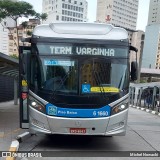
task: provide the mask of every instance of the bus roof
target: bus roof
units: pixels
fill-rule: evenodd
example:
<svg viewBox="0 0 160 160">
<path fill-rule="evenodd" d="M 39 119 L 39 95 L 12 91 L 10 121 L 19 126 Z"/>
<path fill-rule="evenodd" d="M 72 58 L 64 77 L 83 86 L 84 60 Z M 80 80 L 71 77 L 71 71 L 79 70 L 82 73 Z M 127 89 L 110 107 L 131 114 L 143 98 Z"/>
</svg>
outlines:
<svg viewBox="0 0 160 160">
<path fill-rule="evenodd" d="M 111 40 L 121 40 L 128 39 L 128 34 L 126 30 L 122 28 L 118 27 L 114 27 L 114 26 L 110 24 L 92 23 L 82 23 L 66 22 L 68 23 L 62 22 L 58 22 L 60 23 L 55 23 L 39 25 L 40 26 L 35 27 L 34 32 L 33 30 L 33 35 L 37 36 L 44 37 L 68 38 L 85 39 L 92 39 Z"/>
</svg>

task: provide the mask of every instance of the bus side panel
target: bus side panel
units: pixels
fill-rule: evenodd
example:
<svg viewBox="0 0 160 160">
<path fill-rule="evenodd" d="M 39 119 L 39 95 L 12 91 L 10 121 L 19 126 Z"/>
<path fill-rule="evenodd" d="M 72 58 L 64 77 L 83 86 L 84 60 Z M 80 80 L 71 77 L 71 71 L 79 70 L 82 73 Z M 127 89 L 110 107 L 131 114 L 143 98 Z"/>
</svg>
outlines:
<svg viewBox="0 0 160 160">
<path fill-rule="evenodd" d="M 29 71 L 29 67 L 28 63 L 29 64 L 30 47 L 28 46 L 20 46 L 19 49 L 19 54 L 20 52 L 19 59 L 19 87 L 20 91 L 19 94 L 20 92 L 19 98 L 20 96 L 20 128 L 29 128 L 29 124 L 28 107 L 28 85 Z"/>
</svg>

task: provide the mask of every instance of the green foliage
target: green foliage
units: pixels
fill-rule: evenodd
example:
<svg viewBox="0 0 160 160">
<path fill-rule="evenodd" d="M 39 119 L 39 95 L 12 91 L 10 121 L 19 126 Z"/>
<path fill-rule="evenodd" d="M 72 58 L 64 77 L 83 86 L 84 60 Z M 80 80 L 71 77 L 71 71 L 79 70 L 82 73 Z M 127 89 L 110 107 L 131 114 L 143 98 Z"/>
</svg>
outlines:
<svg viewBox="0 0 160 160">
<path fill-rule="evenodd" d="M 141 81 L 140 79 L 140 83 L 147 83 L 147 80 L 142 79 Z"/>
<path fill-rule="evenodd" d="M 27 35 L 31 36 L 32 34 L 32 32 L 28 30 L 27 33 Z"/>
<path fill-rule="evenodd" d="M 37 13 L 35 14 L 35 18 L 36 18 L 40 20 L 45 21 L 46 20 L 48 16 L 47 13 L 41 13 L 43 14 Z"/>
<path fill-rule="evenodd" d="M 17 54 L 14 54 L 10 55 L 10 57 L 17 59 L 19 58 Z"/>
<path fill-rule="evenodd" d="M 18 21 L 16 20 L 20 17 L 24 17 L 33 16 L 37 13 L 33 10 L 33 6 L 30 4 L 26 2 L 22 1 L 15 2 L 8 0 L 0 0 L 0 20 L 5 19 L 3 18 L 9 17 L 16 21 Z"/>
<path fill-rule="evenodd" d="M 37 19 L 46 20 L 47 18 L 47 14 L 45 13 L 40 14 L 35 12 L 32 5 L 31 4 L 24 1 L 19 1 L 15 2 L 10 0 L 0 0 L 0 22 L 1 24 L 2 20 L 8 17 L 13 19 L 16 23 L 16 27 L 15 27 L 17 30 L 17 40 L 18 38 L 17 45 L 17 49 L 19 46 L 18 29 L 18 24 L 17 22 L 18 18 L 24 17 L 28 18 L 30 16 L 34 16 L 39 18 Z M 23 22 L 25 23 L 22 23 L 22 25 L 24 29 L 27 28 L 27 22 Z M 5 27 L 7 27 L 10 31 L 10 28 L 6 26 L 2 26 Z M 30 32 L 31 33 L 26 33 L 29 35 L 32 33 Z"/>
<path fill-rule="evenodd" d="M 28 22 L 26 21 L 22 22 L 21 24 L 24 29 L 27 28 L 28 24 Z"/>
</svg>

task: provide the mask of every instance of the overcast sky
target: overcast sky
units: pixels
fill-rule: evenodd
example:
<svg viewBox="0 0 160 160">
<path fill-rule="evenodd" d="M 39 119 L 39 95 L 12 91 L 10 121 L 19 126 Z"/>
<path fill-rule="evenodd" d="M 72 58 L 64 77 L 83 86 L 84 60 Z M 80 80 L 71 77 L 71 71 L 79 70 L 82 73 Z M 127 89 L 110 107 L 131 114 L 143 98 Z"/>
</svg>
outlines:
<svg viewBox="0 0 160 160">
<path fill-rule="evenodd" d="M 137 28 L 136 28 L 137 30 L 141 30 L 145 31 L 145 28 L 147 24 L 148 18 L 149 2 L 151 0 L 139 0 L 138 18 L 137 23 Z M 94 22 L 96 19 L 96 12 L 97 0 L 87 0 L 88 2 L 88 16 L 89 22 Z M 42 0 L 23 0 L 27 2 L 28 2 L 33 5 L 33 6 L 36 11 L 37 12 L 41 12 L 42 10 Z"/>
</svg>

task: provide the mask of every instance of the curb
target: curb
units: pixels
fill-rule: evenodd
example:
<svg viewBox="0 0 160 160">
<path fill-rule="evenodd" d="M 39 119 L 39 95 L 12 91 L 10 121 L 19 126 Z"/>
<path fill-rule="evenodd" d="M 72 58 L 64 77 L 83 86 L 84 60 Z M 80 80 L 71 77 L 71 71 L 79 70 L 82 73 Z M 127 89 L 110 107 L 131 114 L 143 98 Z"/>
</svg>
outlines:
<svg viewBox="0 0 160 160">
<path fill-rule="evenodd" d="M 29 132 L 24 132 L 24 133 L 17 136 L 16 139 L 17 140 L 13 140 L 10 146 L 9 151 L 10 152 L 12 152 L 12 154 L 16 153 L 17 152 L 19 148 L 19 144 L 25 140 L 32 136 Z M 6 160 L 16 160 L 16 155 L 15 157 L 11 155 L 11 153 L 10 154 L 10 155 L 6 157 Z"/>
<path fill-rule="evenodd" d="M 10 146 L 9 152 L 11 152 L 14 153 L 18 151 L 19 147 L 19 141 L 17 140 L 13 140 Z M 10 155 L 6 157 L 6 160 L 15 160 L 16 158 L 17 157 L 12 157 L 11 153 L 10 154 Z"/>
<path fill-rule="evenodd" d="M 31 137 L 31 134 L 29 132 L 25 132 L 17 136 L 17 138 L 16 138 L 19 142 L 20 143 L 27 139 L 27 138 Z"/>
<path fill-rule="evenodd" d="M 149 113 L 160 116 L 160 112 L 155 111 L 148 109 L 136 106 L 132 105 L 134 106 L 130 105 L 128 106 L 134 108 L 144 111 L 147 111 L 145 112 Z"/>
</svg>

